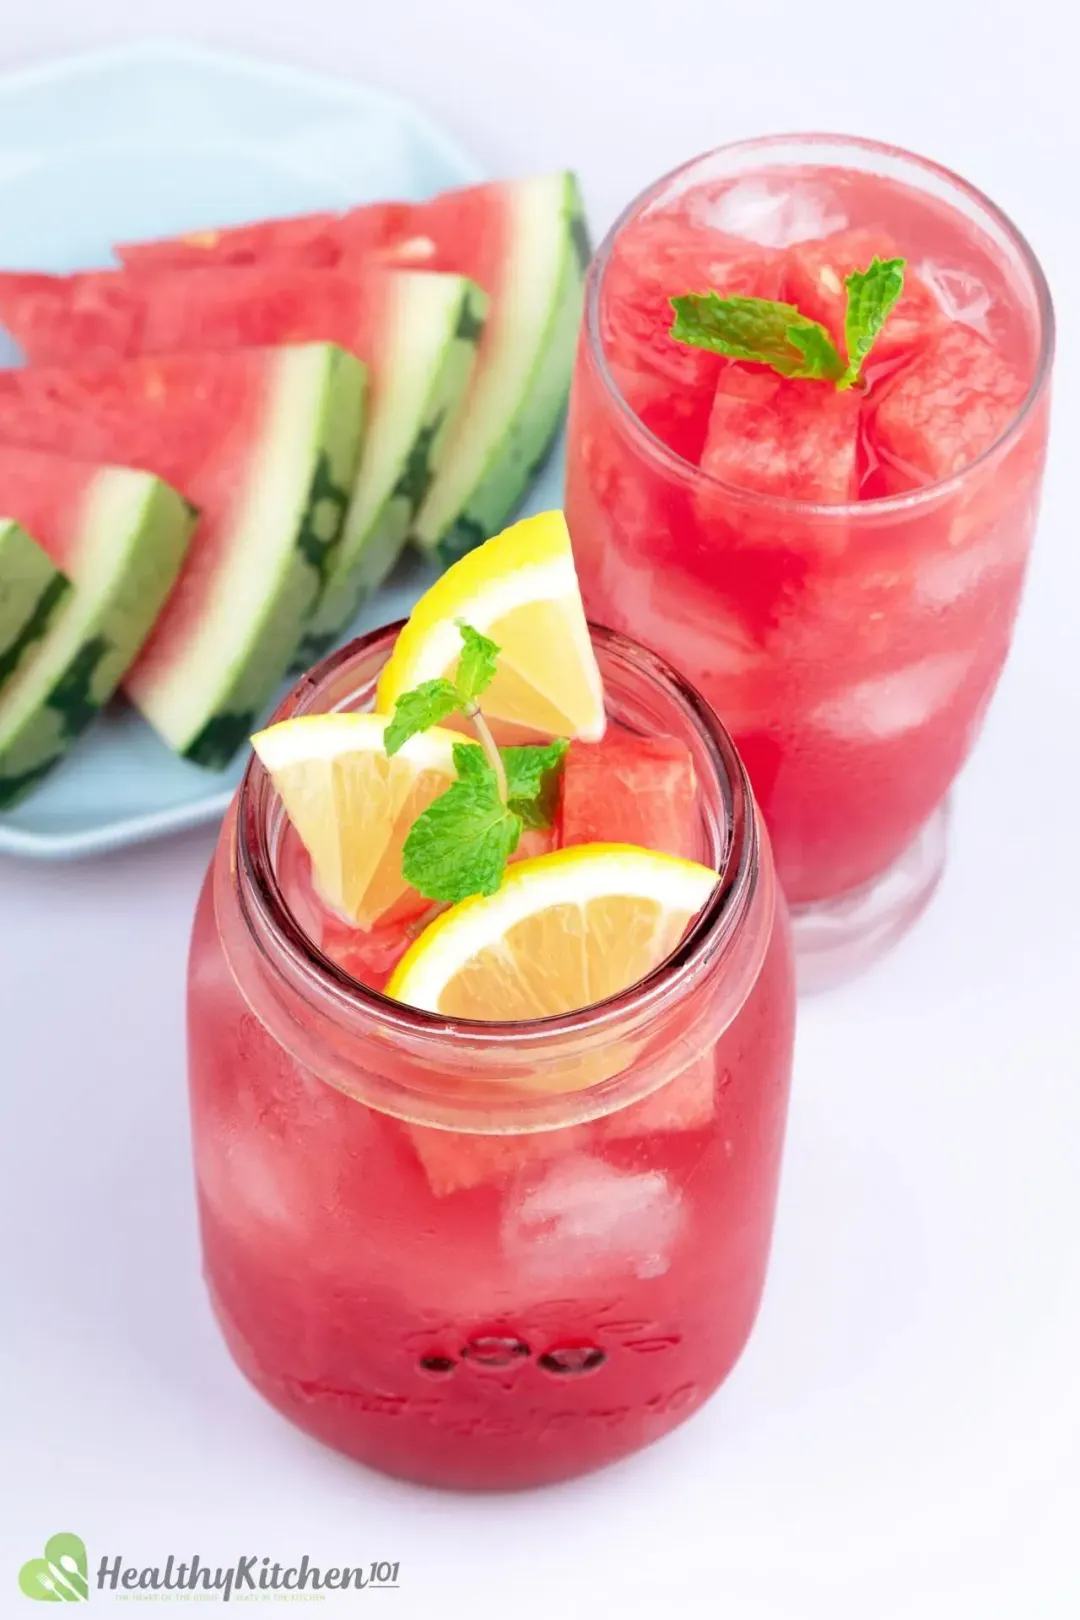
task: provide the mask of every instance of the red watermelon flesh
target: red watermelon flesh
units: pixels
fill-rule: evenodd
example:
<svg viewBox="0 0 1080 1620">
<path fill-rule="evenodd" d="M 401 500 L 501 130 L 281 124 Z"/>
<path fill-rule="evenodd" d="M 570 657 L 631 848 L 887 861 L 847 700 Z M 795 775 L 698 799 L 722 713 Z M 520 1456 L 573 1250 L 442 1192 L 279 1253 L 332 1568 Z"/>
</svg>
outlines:
<svg viewBox="0 0 1080 1620">
<path fill-rule="evenodd" d="M 857 389 L 841 391 L 822 381 L 786 379 L 767 369 L 731 364 L 722 371 L 715 394 L 701 466 L 706 472 L 732 486 L 794 500 L 833 504 L 856 501 L 859 491 L 858 444 L 861 394 Z"/>
<path fill-rule="evenodd" d="M 639 418 L 671 448 L 689 460 L 698 460 L 717 378 L 724 361 L 717 355 L 675 341 L 669 336 L 674 317 L 670 297 L 690 292 L 715 291 L 725 296 L 779 297 L 781 286 L 782 257 L 744 240 L 702 225 L 685 213 L 665 210 L 643 216 L 618 235 L 602 282 L 600 321 L 605 352 L 619 387 Z"/>
<path fill-rule="evenodd" d="M 129 360 L 107 367 L 67 370 L 44 368 L 0 372 L 0 442 L 142 468 L 172 484 L 199 510 L 200 519 L 179 580 L 126 682 L 137 699 L 141 681 L 182 663 L 191 623 L 197 621 L 215 591 L 230 523 L 241 506 L 259 447 L 267 402 L 279 377 L 279 359 L 289 351 L 250 349 L 227 354 L 195 353 Z"/>
<path fill-rule="evenodd" d="M 879 401 L 869 414 L 869 442 L 884 461 L 894 464 L 917 484 L 950 476 L 972 462 L 1000 436 L 1020 407 L 1028 388 L 1021 376 L 988 342 L 970 328 L 955 323 L 942 329 L 911 362 L 886 383 Z"/>
<path fill-rule="evenodd" d="M 493 295 L 497 290 L 505 257 L 506 214 L 512 205 L 514 182 L 495 182 L 443 193 L 424 203 L 391 202 L 366 205 L 339 214 L 325 213 L 190 233 L 176 238 L 121 245 L 116 249 L 125 265 L 141 270 L 166 267 L 189 269 L 211 265 L 234 267 L 271 264 L 305 268 L 333 268 L 346 264 L 447 271 L 468 276 Z"/>
<path fill-rule="evenodd" d="M 270 265 L 244 268 L 89 272 L 66 276 L 0 274 L 0 321 L 17 341 L 30 365 L 97 365 L 144 354 L 177 353 L 191 349 L 224 350 L 288 343 L 332 342 L 349 349 L 370 365 L 377 361 L 381 335 L 387 333 L 399 276 L 383 270 L 351 274 Z"/>
<path fill-rule="evenodd" d="M 856 270 L 865 270 L 875 256 L 884 261 L 901 255 L 892 239 L 876 229 L 861 227 L 845 230 L 823 239 L 801 243 L 787 250 L 784 297 L 804 314 L 826 326 L 843 354 L 845 346 L 846 277 Z M 924 342 L 941 326 L 945 318 L 932 292 L 908 265 L 905 269 L 903 291 L 876 340 L 865 369 L 872 379 L 874 369 L 907 355 Z"/>
<path fill-rule="evenodd" d="M 116 251 L 124 264 L 138 269 L 149 268 L 241 267 L 270 262 L 301 268 L 328 268 L 340 264 L 344 240 L 353 256 L 375 253 L 409 235 L 408 221 L 415 205 L 396 202 L 370 204 L 346 213 L 325 212 L 261 221 L 245 225 L 205 229 L 170 238 L 118 245 Z"/>
<path fill-rule="evenodd" d="M 71 566 L 81 537 L 80 522 L 88 492 L 103 470 L 100 464 L 59 454 L 47 454 L 0 444 L 0 511 L 18 521 L 39 543 L 56 566 L 77 578 L 78 569 Z"/>
<path fill-rule="evenodd" d="M 574 742 L 567 753 L 562 780 L 560 815 L 560 842 L 563 847 L 592 842 L 627 843 L 690 859 L 699 858 L 701 831 L 694 766 L 690 750 L 674 739 L 640 737 L 612 728 L 598 744 Z"/>
</svg>

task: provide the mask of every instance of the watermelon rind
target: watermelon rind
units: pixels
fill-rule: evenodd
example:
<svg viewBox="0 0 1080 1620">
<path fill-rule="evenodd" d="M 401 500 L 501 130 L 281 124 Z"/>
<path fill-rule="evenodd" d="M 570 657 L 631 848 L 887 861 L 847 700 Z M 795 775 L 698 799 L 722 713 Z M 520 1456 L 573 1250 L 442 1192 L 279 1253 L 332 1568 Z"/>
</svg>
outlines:
<svg viewBox="0 0 1080 1620">
<path fill-rule="evenodd" d="M 295 656 L 303 631 L 333 571 L 356 466 L 362 431 L 366 370 L 357 357 L 332 344 L 284 346 L 277 352 L 257 447 L 222 550 L 224 558 L 209 605 L 191 626 L 181 654 L 162 667 L 149 652 L 125 684 L 127 694 L 160 736 L 178 753 L 206 768 L 223 769 L 248 739 Z"/>
<path fill-rule="evenodd" d="M 14 520 L 0 517 L 0 695 L 45 635 L 70 591 L 70 583 L 28 532 Z"/>
<path fill-rule="evenodd" d="M 306 630 L 296 662 L 303 669 L 325 653 L 350 625 L 364 601 L 385 581 L 403 549 L 410 526 L 441 469 L 454 424 L 476 366 L 477 350 L 488 308 L 487 295 L 468 278 L 450 274 L 404 271 L 395 273 L 395 303 L 391 329 L 384 334 L 378 393 L 369 410 L 358 468 L 337 557 L 327 588 Z"/>
<path fill-rule="evenodd" d="M 78 530 L 65 554 L 73 588 L 28 658 L 0 697 L 0 808 L 7 809 L 24 798 L 58 762 L 111 696 L 141 647 L 176 580 L 196 522 L 189 504 L 167 484 L 147 473 L 127 468 L 102 468 L 89 485 L 78 520 Z"/>
<path fill-rule="evenodd" d="M 513 182 L 508 242 L 499 291 L 490 311 L 486 341 L 473 383 L 446 447 L 443 468 L 413 521 L 409 539 L 421 552 L 447 565 L 503 528 L 544 459 L 562 422 L 566 407 L 583 304 L 583 292 L 589 249 L 581 197 L 574 174 L 563 172 Z"/>
</svg>

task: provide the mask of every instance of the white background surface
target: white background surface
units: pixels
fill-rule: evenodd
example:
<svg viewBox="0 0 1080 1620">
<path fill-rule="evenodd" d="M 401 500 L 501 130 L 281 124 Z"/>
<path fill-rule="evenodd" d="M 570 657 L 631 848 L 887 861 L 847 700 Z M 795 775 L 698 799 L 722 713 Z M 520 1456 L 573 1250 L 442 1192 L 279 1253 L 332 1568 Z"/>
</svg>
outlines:
<svg viewBox="0 0 1080 1620">
<path fill-rule="evenodd" d="M 1061 325 L 1054 448 L 1034 569 L 1009 671 L 956 801 L 953 856 L 942 892 L 920 928 L 885 965 L 853 987 L 803 1006 L 792 1119 L 773 1269 L 760 1323 L 744 1361 L 711 1407 L 663 1445 L 604 1475 L 529 1497 L 458 1499 L 385 1482 L 315 1447 L 264 1408 L 233 1371 L 209 1318 L 197 1272 L 184 1093 L 182 990 L 187 927 L 212 840 L 208 833 L 73 868 L 0 863 L 0 1069 L 5 1087 L 0 1195 L 0 1616 L 23 1614 L 16 1569 L 61 1527 L 140 1565 L 195 1551 L 212 1563 L 253 1551 L 284 1561 L 401 1560 L 401 1591 L 330 1599 L 321 1611 L 500 1620 L 654 1614 L 753 1620 L 1065 1619 L 1080 1614 L 1080 951 L 1077 810 L 1080 776 L 1075 449 L 1080 433 L 1080 219 L 1075 200 L 1080 115 L 1065 9 L 1047 0 L 918 0 L 891 11 L 845 0 L 744 5 L 495 0 L 315 0 L 271 9 L 264 0 L 7 1 L 0 68 L 88 44 L 170 30 L 368 79 L 417 97 L 493 170 L 575 164 L 598 226 L 654 174 L 709 144 L 766 130 L 823 126 L 895 139 L 961 170 L 1003 204 L 1034 240 L 1058 297 Z"/>
</svg>

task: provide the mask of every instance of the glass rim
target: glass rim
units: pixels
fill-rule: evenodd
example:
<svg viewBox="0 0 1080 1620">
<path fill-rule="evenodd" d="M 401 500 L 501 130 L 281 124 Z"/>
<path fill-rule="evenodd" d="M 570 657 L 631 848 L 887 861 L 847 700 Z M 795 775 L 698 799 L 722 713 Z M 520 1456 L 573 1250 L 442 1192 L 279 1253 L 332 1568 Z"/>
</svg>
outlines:
<svg viewBox="0 0 1080 1620">
<path fill-rule="evenodd" d="M 747 138 L 721 144 L 672 168 L 637 194 L 618 215 L 596 251 L 589 269 L 583 328 L 588 350 L 604 389 L 634 435 L 663 466 L 684 481 L 714 489 L 742 503 L 789 516 L 847 522 L 857 515 L 886 515 L 908 513 L 958 490 L 971 475 L 1017 436 L 1042 393 L 1050 373 L 1055 347 L 1056 323 L 1053 301 L 1042 265 L 1023 232 L 1001 208 L 979 188 L 944 165 L 893 143 L 841 133 L 795 131 Z M 627 226 L 671 184 L 712 158 L 800 143 L 810 146 L 831 144 L 894 157 L 937 177 L 975 201 L 1002 229 L 1017 250 L 1032 283 L 1039 320 L 1039 349 L 1031 385 L 1013 416 L 989 446 L 958 471 L 907 492 L 860 501 L 831 504 L 779 496 L 729 483 L 679 455 L 643 423 L 621 391 L 608 363 L 600 331 L 600 292 L 616 240 Z"/>
<path fill-rule="evenodd" d="M 660 657 L 631 639 L 590 621 L 590 635 L 603 650 L 629 656 L 672 697 L 694 729 L 731 801 L 724 806 L 730 816 L 716 890 L 676 949 L 646 977 L 615 996 L 569 1013 L 519 1022 L 492 1022 L 455 1018 L 414 1008 L 363 986 L 317 947 L 293 916 L 277 879 L 268 833 L 274 791 L 267 771 L 253 754 L 238 790 L 234 849 L 241 911 L 248 936 L 274 971 L 287 967 L 295 981 L 328 998 L 345 1017 L 363 1016 L 379 1034 L 456 1043 L 461 1047 L 545 1052 L 572 1038 L 602 1038 L 606 1030 L 617 1033 L 621 1021 L 666 1008 L 696 987 L 702 973 L 713 968 L 735 936 L 756 888 L 760 867 L 760 840 L 750 782 L 729 733 L 704 698 Z M 326 683 L 352 661 L 392 643 L 405 621 L 398 621 L 357 638 L 316 665 L 285 698 L 268 724 L 310 711 Z M 273 940 L 274 957 L 267 952 L 263 937 Z"/>
</svg>

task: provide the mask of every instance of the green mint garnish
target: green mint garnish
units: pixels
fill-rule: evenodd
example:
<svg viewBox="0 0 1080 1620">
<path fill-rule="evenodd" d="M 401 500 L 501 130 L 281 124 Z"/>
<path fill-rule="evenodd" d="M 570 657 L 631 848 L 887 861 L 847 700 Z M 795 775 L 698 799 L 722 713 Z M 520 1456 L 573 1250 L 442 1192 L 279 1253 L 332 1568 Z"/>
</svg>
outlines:
<svg viewBox="0 0 1080 1620">
<path fill-rule="evenodd" d="M 385 731 L 385 751 L 392 757 L 409 738 L 436 725 L 458 712 L 471 716 L 475 712 L 477 699 L 488 687 L 495 675 L 498 646 L 470 626 L 459 621 L 458 626 L 462 639 L 463 647 L 455 682 L 442 678 L 432 679 L 405 693 L 397 701 L 393 716 Z"/>
<path fill-rule="evenodd" d="M 905 261 L 902 257 L 883 262 L 875 257 L 865 271 L 854 271 L 846 278 L 847 302 L 845 317 L 845 339 L 849 363 L 838 385 L 841 389 L 849 387 L 858 382 L 863 363 L 903 290 Z"/>
<path fill-rule="evenodd" d="M 397 701 L 393 717 L 385 729 L 384 738 L 386 753 L 391 757 L 413 736 L 439 724 L 463 707 L 462 698 L 454 682 L 441 678 L 427 681 L 402 695 Z"/>
<path fill-rule="evenodd" d="M 678 341 L 737 359 L 764 363 L 785 377 L 838 379 L 844 370 L 844 363 L 825 327 L 804 317 L 794 304 L 748 297 L 723 298 L 713 292 L 675 297 L 669 300 L 677 313 L 670 335 Z"/>
<path fill-rule="evenodd" d="M 551 826 L 558 796 L 559 770 L 569 745 L 566 740 L 558 739 L 547 745 L 508 747 L 501 750 L 507 782 L 507 806 L 519 817 L 525 828 L 542 829 Z"/>
<path fill-rule="evenodd" d="M 855 271 L 846 278 L 845 340 L 848 356 L 846 364 L 825 326 L 803 315 L 796 306 L 779 301 L 744 297 L 723 298 L 714 292 L 676 296 L 670 299 L 676 317 L 669 334 L 675 340 L 734 359 L 764 364 L 785 377 L 831 381 L 839 389 L 847 389 L 859 382 L 864 361 L 903 289 L 905 260 L 899 258 L 883 262 L 875 257 L 865 271 Z"/>
<path fill-rule="evenodd" d="M 477 701 L 495 677 L 499 646 L 466 624 L 459 622 L 463 648 L 455 680 L 432 679 L 401 695 L 385 732 L 385 751 L 392 757 L 408 739 L 459 712 L 469 719 L 479 742 L 463 742 L 452 747 L 457 780 L 416 819 L 404 843 L 402 873 L 407 882 L 430 900 L 454 903 L 474 894 L 492 894 L 499 888 L 508 858 L 515 852 L 523 830 L 550 826 L 557 798 L 559 769 L 569 744 L 561 739 L 544 745 L 497 748 Z"/>
<path fill-rule="evenodd" d="M 456 685 L 466 707 L 474 703 L 490 685 L 496 672 L 496 659 L 500 650 L 498 645 L 469 626 L 459 621 L 459 628 L 463 643 L 463 649 L 457 673 Z"/>
<path fill-rule="evenodd" d="M 491 895 L 499 889 L 509 856 L 515 851 L 522 832 L 522 820 L 501 797 L 497 775 L 480 746 L 470 743 L 455 744 L 453 754 L 457 780 L 416 819 L 404 844 L 402 872 L 406 880 L 424 896 L 434 901 L 455 903 L 474 894 Z"/>
</svg>

